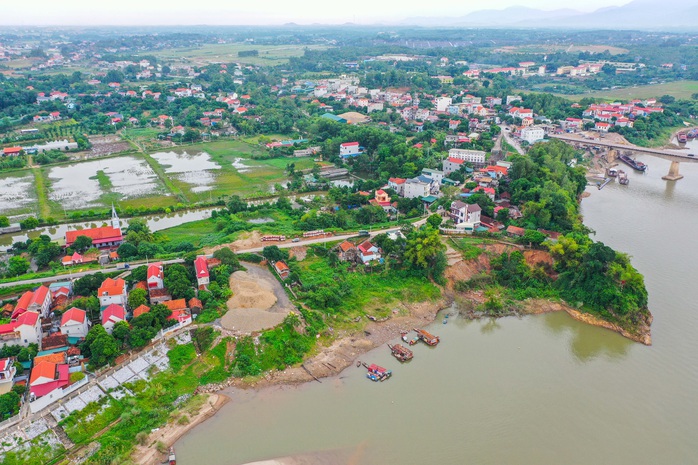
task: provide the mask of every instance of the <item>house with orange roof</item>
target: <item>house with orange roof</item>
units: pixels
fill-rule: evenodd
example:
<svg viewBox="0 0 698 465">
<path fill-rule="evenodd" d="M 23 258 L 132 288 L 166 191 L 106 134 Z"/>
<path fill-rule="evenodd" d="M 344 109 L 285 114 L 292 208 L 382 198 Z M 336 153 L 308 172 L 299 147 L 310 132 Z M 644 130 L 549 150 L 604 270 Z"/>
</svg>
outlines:
<svg viewBox="0 0 698 465">
<path fill-rule="evenodd" d="M 22 314 L 27 311 L 31 311 L 39 313 L 41 317 L 47 317 L 48 315 L 52 299 L 52 295 L 48 287 L 42 285 L 33 291 L 27 291 L 21 296 L 16 305 L 12 315 L 12 319 L 15 320 Z"/>
<path fill-rule="evenodd" d="M 102 248 L 118 247 L 123 241 L 123 235 L 121 229 L 121 224 L 115 209 L 112 206 L 112 216 L 110 226 L 106 226 L 95 228 L 91 228 L 80 230 L 65 231 L 66 248 L 71 247 L 75 241 L 80 236 L 91 237 L 93 247 Z"/>
<path fill-rule="evenodd" d="M 64 313 L 61 318 L 60 333 L 70 337 L 79 338 L 85 338 L 89 330 L 89 321 L 87 318 L 85 310 L 80 309 L 73 307 Z"/>
<path fill-rule="evenodd" d="M 194 315 L 198 315 L 203 309 L 203 305 L 201 301 L 197 298 L 191 298 L 189 302 L 189 308 L 192 314 Z"/>
<path fill-rule="evenodd" d="M 66 364 L 59 364 L 48 362 L 41 362 L 34 366 L 31 372 L 30 381 L 30 393 L 32 397 L 37 398 L 43 397 L 52 393 L 52 391 L 65 387 L 69 385 L 69 366 Z"/>
<path fill-rule="evenodd" d="M 133 318 L 136 318 L 146 313 L 150 312 L 150 307 L 144 304 L 137 307 L 137 308 L 133 310 Z"/>
<path fill-rule="evenodd" d="M 346 240 L 339 244 L 338 249 L 338 255 L 341 261 L 355 261 L 357 254 L 357 250 L 354 244 Z"/>
<path fill-rule="evenodd" d="M 209 283 L 209 271 L 207 262 L 206 257 L 202 256 L 198 256 L 194 262 L 198 287 L 200 289 L 206 289 Z"/>
<path fill-rule="evenodd" d="M 113 304 L 119 305 L 125 307 L 127 303 L 127 297 L 126 284 L 124 280 L 120 278 L 115 279 L 111 278 L 107 278 L 102 284 L 98 290 L 97 294 L 100 301 L 100 306 L 103 308 Z"/>
<path fill-rule="evenodd" d="M 162 304 L 172 311 L 172 314 L 167 318 L 170 320 L 174 320 L 181 324 L 186 324 L 191 323 L 192 320 L 190 311 L 186 304 L 186 299 L 177 299 L 164 302 Z"/>
<path fill-rule="evenodd" d="M 278 261 L 274 263 L 274 269 L 281 279 L 287 279 L 290 274 L 290 270 L 287 264 L 283 261 Z"/>
<path fill-rule="evenodd" d="M 62 258 L 61 262 L 62 262 L 63 266 L 68 266 L 83 263 L 83 256 L 77 252 L 72 253 L 74 254 L 68 256 L 68 255 Z"/>
</svg>

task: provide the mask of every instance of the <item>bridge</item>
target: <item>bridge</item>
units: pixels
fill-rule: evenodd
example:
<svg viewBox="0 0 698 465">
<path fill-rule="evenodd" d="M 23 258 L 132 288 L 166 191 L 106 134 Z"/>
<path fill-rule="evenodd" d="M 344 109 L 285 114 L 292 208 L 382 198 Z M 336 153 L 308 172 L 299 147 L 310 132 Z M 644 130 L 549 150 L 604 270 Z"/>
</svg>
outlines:
<svg viewBox="0 0 698 465">
<path fill-rule="evenodd" d="M 570 143 L 579 148 L 584 146 L 589 147 L 602 147 L 619 152 L 627 152 L 628 156 L 634 153 L 644 153 L 671 161 L 671 163 L 668 174 L 662 177 L 662 179 L 674 181 L 684 178 L 679 172 L 679 162 L 698 162 L 698 154 L 692 154 L 688 151 L 665 149 L 661 149 L 641 147 L 633 144 L 624 144 L 605 141 L 601 139 L 590 139 L 575 135 L 569 134 L 563 134 L 561 135 L 550 135 L 549 138 L 558 139 Z"/>
</svg>

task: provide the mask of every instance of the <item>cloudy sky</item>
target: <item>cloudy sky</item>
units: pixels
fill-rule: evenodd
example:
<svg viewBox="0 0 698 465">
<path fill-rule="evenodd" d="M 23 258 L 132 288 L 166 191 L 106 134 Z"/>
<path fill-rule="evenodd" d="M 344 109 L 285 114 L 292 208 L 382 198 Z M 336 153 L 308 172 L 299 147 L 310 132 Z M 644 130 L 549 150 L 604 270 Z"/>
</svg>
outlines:
<svg viewBox="0 0 698 465">
<path fill-rule="evenodd" d="M 330 23 L 352 22 L 366 24 L 381 22 L 398 22 L 405 18 L 419 16 L 456 16 L 483 9 L 499 9 L 517 5 L 548 10 L 567 7 L 585 11 L 591 11 L 598 8 L 628 3 L 630 0 L 588 0 L 584 2 L 567 3 L 556 0 L 442 0 L 420 1 L 390 0 L 354 0 L 347 2 L 320 0 L 208 0 L 202 2 L 175 0 L 121 0 L 115 1 L 85 0 L 0 0 L 0 24 L 7 25 L 122 25 L 255 24 L 280 24 L 291 22 L 306 24 L 315 22 Z"/>
</svg>

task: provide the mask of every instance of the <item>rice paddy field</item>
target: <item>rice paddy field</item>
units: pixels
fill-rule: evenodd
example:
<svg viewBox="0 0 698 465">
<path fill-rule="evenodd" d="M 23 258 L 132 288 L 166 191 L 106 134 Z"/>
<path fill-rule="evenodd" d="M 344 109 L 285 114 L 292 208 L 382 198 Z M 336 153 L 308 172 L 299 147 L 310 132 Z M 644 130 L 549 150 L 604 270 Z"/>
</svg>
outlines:
<svg viewBox="0 0 698 465">
<path fill-rule="evenodd" d="M 264 66 L 275 66 L 288 63 L 290 57 L 302 57 L 306 49 L 317 50 L 323 50 L 328 48 L 327 46 L 315 45 L 267 45 L 245 44 L 207 44 L 197 48 L 184 48 L 170 49 L 153 53 L 156 57 L 168 60 L 184 60 L 200 65 L 205 65 L 211 63 L 226 63 L 235 62 L 245 64 Z M 257 50 L 259 56 L 238 56 L 239 52 Z"/>
<path fill-rule="evenodd" d="M 287 181 L 285 170 L 288 163 L 295 163 L 296 169 L 312 168 L 313 161 L 307 158 L 281 158 L 256 161 L 252 156 L 264 154 L 264 149 L 241 141 L 228 140 L 198 144 L 159 151 L 148 154 L 138 153 L 61 164 L 0 174 L 0 215 L 14 216 L 25 214 L 37 214 L 59 218 L 70 212 L 108 207 L 113 203 L 123 208 L 144 206 L 164 207 L 182 203 L 190 204 L 232 194 L 249 197 L 272 193 L 274 184 Z"/>
</svg>

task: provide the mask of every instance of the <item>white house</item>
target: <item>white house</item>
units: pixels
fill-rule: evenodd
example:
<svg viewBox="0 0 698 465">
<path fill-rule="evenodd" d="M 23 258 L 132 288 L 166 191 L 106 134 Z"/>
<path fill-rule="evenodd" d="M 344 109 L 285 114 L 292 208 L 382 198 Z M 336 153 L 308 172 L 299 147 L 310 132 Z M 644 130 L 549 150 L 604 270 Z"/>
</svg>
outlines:
<svg viewBox="0 0 698 465">
<path fill-rule="evenodd" d="M 597 122 L 596 121 L 594 130 L 601 132 L 608 132 L 611 127 L 611 124 L 606 122 Z"/>
<path fill-rule="evenodd" d="M 0 395 L 4 394 L 10 391 L 13 385 L 13 381 L 16 373 L 16 368 L 14 365 L 14 358 L 4 358 L 0 360 Z"/>
<path fill-rule="evenodd" d="M 457 227 L 460 227 L 468 229 L 473 229 L 478 227 L 480 223 L 481 207 L 477 204 L 469 204 L 459 201 L 455 201 L 451 203 L 450 215 Z"/>
<path fill-rule="evenodd" d="M 194 262 L 195 269 L 196 273 L 197 282 L 199 289 L 205 288 L 209 283 L 209 273 L 207 261 L 204 256 L 198 256 Z"/>
<path fill-rule="evenodd" d="M 436 111 L 442 112 L 446 112 L 448 108 L 452 103 L 452 98 L 448 97 L 437 97 L 435 100 Z"/>
<path fill-rule="evenodd" d="M 111 334 L 116 324 L 117 323 L 125 320 L 125 312 L 124 307 L 115 304 L 111 304 L 103 311 L 102 316 L 101 322 L 107 333 Z"/>
<path fill-rule="evenodd" d="M 430 195 L 430 190 L 431 184 L 427 182 L 424 182 L 417 178 L 412 179 L 408 179 L 405 181 L 404 188 L 403 197 L 408 198 L 416 198 L 428 196 Z"/>
<path fill-rule="evenodd" d="M 430 178 L 435 182 L 439 184 L 441 184 L 444 177 L 444 172 L 442 171 L 436 170 L 434 169 L 424 168 L 422 172 L 422 175 Z"/>
<path fill-rule="evenodd" d="M 99 297 L 101 307 L 106 307 L 113 304 L 124 306 L 126 306 L 127 298 L 126 284 L 124 280 L 120 278 L 115 279 L 107 278 L 102 284 L 98 290 L 98 299 Z"/>
<path fill-rule="evenodd" d="M 531 144 L 543 139 L 545 134 L 544 129 L 539 127 L 533 126 L 525 127 L 521 130 L 521 139 Z"/>
<path fill-rule="evenodd" d="M 357 156 L 363 153 L 363 148 L 359 146 L 359 142 L 348 142 L 340 144 L 340 151 L 339 156 L 344 159 Z"/>
<path fill-rule="evenodd" d="M 406 179 L 402 178 L 389 178 L 388 185 L 388 187 L 396 191 L 396 193 L 400 196 L 404 196 L 404 188 L 406 181 Z"/>
<path fill-rule="evenodd" d="M 164 272 L 163 267 L 161 263 L 155 263 L 149 265 L 147 271 L 147 285 L 149 290 L 158 290 L 164 288 Z"/>
<path fill-rule="evenodd" d="M 89 330 L 89 322 L 86 316 L 86 311 L 74 307 L 62 314 L 60 329 L 61 334 L 71 337 L 81 338 L 85 338 Z"/>
<path fill-rule="evenodd" d="M 464 149 L 453 148 L 449 150 L 449 158 L 459 159 L 473 163 L 477 163 L 484 164 L 486 157 L 486 153 L 483 151 Z"/>
<path fill-rule="evenodd" d="M 365 241 L 357 247 L 359 255 L 363 263 L 366 264 L 374 260 L 379 260 L 381 257 L 379 249 L 369 241 Z"/>
<path fill-rule="evenodd" d="M 27 346 L 34 343 L 39 345 L 39 350 L 41 350 L 41 342 L 42 338 L 41 321 L 39 313 L 31 311 L 26 311 L 19 316 L 16 321 L 2 325 L 0 325 L 0 345 L 16 345 Z"/>
<path fill-rule="evenodd" d="M 442 169 L 445 176 L 451 173 L 459 170 L 461 166 L 465 163 L 465 160 L 456 158 L 450 158 L 450 157 L 442 161 Z"/>
</svg>

